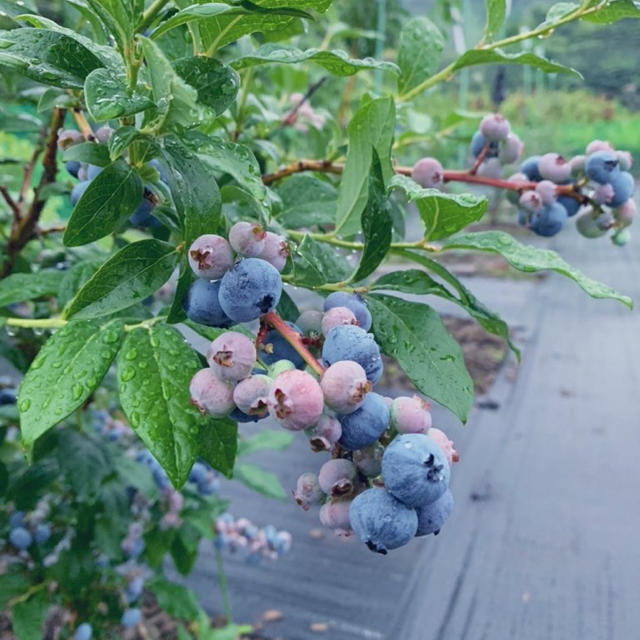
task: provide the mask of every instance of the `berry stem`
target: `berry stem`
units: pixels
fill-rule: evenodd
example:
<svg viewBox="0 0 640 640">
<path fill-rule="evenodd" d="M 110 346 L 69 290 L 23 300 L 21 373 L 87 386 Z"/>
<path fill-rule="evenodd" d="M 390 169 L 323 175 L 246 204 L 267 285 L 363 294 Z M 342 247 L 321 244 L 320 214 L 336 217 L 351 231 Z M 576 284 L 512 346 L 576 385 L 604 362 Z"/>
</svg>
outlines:
<svg viewBox="0 0 640 640">
<path fill-rule="evenodd" d="M 319 377 L 324 373 L 324 367 L 317 361 L 304 344 L 302 337 L 293 330 L 285 323 L 283 319 L 274 312 L 270 312 L 262 316 L 262 320 L 278 331 L 282 336 L 296 351 Z"/>
<path fill-rule="evenodd" d="M 486 156 L 489 150 L 489 145 L 487 142 L 482 149 L 475 160 L 473 165 L 469 171 L 469 174 L 474 175 L 476 174 L 478 169 Z"/>
</svg>

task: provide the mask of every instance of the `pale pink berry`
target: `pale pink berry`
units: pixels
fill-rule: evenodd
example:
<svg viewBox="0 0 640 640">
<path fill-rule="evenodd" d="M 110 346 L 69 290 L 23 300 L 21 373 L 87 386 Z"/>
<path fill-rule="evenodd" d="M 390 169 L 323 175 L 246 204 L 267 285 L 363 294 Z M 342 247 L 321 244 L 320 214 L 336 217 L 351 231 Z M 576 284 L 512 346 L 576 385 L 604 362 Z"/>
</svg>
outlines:
<svg viewBox="0 0 640 640">
<path fill-rule="evenodd" d="M 324 315 L 322 311 L 311 309 L 312 310 L 307 310 L 301 313 L 295 323 L 298 328 L 305 334 L 320 333 L 321 331 L 322 320 Z"/>
<path fill-rule="evenodd" d="M 557 200 L 556 184 L 548 180 L 543 180 L 538 182 L 535 188 L 535 190 L 540 197 L 542 201 L 542 203 L 546 205 L 552 204 Z"/>
<path fill-rule="evenodd" d="M 351 310 L 346 307 L 333 307 L 324 313 L 321 322 L 321 330 L 323 335 L 327 336 L 330 331 L 337 326 L 350 324 L 354 325 L 358 324 L 355 314 Z"/>
<path fill-rule="evenodd" d="M 245 257 L 257 257 L 265 249 L 266 232 L 260 225 L 254 222 L 241 221 L 234 224 L 229 231 L 229 242 L 231 246 L 236 252 Z"/>
<path fill-rule="evenodd" d="M 510 132 L 510 126 L 508 121 L 501 114 L 493 113 L 485 116 L 482 120 L 479 127 L 480 132 L 488 142 L 495 142 L 505 140 Z"/>
<path fill-rule="evenodd" d="M 266 235 L 264 248 L 258 257 L 268 262 L 280 272 L 286 264 L 289 253 L 289 248 L 287 242 L 283 237 L 271 232 L 267 232 Z"/>
<path fill-rule="evenodd" d="M 341 360 L 328 367 L 322 376 L 320 384 L 324 397 L 325 403 L 336 412 L 343 415 L 352 413 L 358 409 L 363 403 L 366 395 L 372 388 L 371 382 L 367 379 L 366 372 L 359 363 L 349 360 Z"/>
<path fill-rule="evenodd" d="M 594 201 L 600 204 L 607 204 L 611 202 L 615 196 L 615 192 L 611 184 L 607 183 L 598 186 L 595 190 L 593 196 Z"/>
<path fill-rule="evenodd" d="M 330 451 L 342 436 L 342 428 L 340 422 L 335 418 L 324 413 L 315 425 L 306 432 L 312 450 L 316 452 L 325 451 Z"/>
<path fill-rule="evenodd" d="M 258 374 L 246 378 L 238 383 L 233 392 L 233 398 L 236 405 L 242 412 L 249 415 L 266 416 L 268 412 L 268 395 L 272 380 L 268 376 Z"/>
<path fill-rule="evenodd" d="M 501 178 L 503 170 L 502 164 L 498 158 L 489 158 L 484 160 L 478 168 L 477 173 L 478 176 L 490 178 Z"/>
<path fill-rule="evenodd" d="M 459 456 L 454 447 L 454 443 L 448 438 L 444 432 L 436 428 L 430 428 L 428 435 L 433 439 L 443 452 L 450 466 L 454 462 L 459 462 Z"/>
<path fill-rule="evenodd" d="M 321 503 L 325 495 L 319 484 L 317 475 L 313 473 L 305 473 L 298 477 L 296 485 L 296 489 L 293 493 L 295 501 L 302 509 L 306 511 L 313 505 Z"/>
<path fill-rule="evenodd" d="M 547 153 L 540 158 L 538 162 L 538 168 L 542 177 L 555 183 L 559 184 L 567 182 L 571 176 L 572 169 L 570 164 L 558 153 Z"/>
<path fill-rule="evenodd" d="M 631 169 L 633 162 L 633 158 L 632 154 L 628 151 L 617 151 L 616 154 L 619 162 L 619 166 L 622 171 L 628 171 Z"/>
<path fill-rule="evenodd" d="M 575 155 L 569 162 L 570 166 L 572 175 L 578 175 L 584 172 L 584 170 L 586 159 L 586 155 Z"/>
<path fill-rule="evenodd" d="M 513 133 L 509 133 L 503 143 L 499 153 L 499 159 L 504 164 L 510 164 L 519 160 L 523 152 L 524 145 L 517 135 Z"/>
<path fill-rule="evenodd" d="M 336 499 L 332 499 L 321 507 L 319 514 L 320 522 L 326 527 L 334 530 L 338 533 L 346 534 L 350 531 L 349 508 L 351 504 L 352 500 Z"/>
<path fill-rule="evenodd" d="M 614 211 L 614 215 L 616 220 L 624 227 L 631 225 L 637 213 L 637 205 L 633 199 L 629 199 Z"/>
<path fill-rule="evenodd" d="M 305 371 L 291 370 L 282 373 L 276 377 L 271 386 L 268 402 L 270 415 L 276 419 L 282 427 L 291 430 L 303 430 L 315 424 L 321 415 L 324 407 L 324 401 L 322 391 L 319 384 L 314 377 Z"/>
<path fill-rule="evenodd" d="M 212 234 L 206 234 L 196 238 L 189 249 L 188 254 L 188 258 L 189 264 L 194 273 L 199 277 L 212 280 L 220 279 L 233 265 L 233 257 L 231 249 L 227 240 L 218 235 Z"/>
<path fill-rule="evenodd" d="M 362 449 L 357 450 L 353 452 L 353 461 L 361 473 L 367 477 L 372 478 L 380 475 L 382 458 L 385 448 L 379 441 Z"/>
<path fill-rule="evenodd" d="M 255 363 L 257 354 L 254 342 L 245 335 L 238 332 L 230 331 L 222 334 L 212 342 L 207 354 L 207 360 L 214 374 L 223 381 L 236 381 L 241 380 L 249 376 Z"/>
<path fill-rule="evenodd" d="M 412 178 L 416 183 L 425 188 L 438 188 L 443 184 L 444 170 L 441 164 L 437 159 L 429 157 L 423 157 L 413 166 L 412 173 Z"/>
<path fill-rule="evenodd" d="M 400 433 L 406 434 L 411 433 L 419 433 L 426 434 L 432 423 L 431 415 L 429 410 L 430 405 L 417 396 L 411 397 L 398 397 L 393 400 L 390 413 L 392 426 Z"/>
<path fill-rule="evenodd" d="M 228 415 L 235 407 L 233 399 L 233 390 L 231 385 L 215 376 L 210 368 L 206 368 L 197 372 L 191 380 L 189 388 L 191 397 L 191 401 L 198 409 L 201 413 L 210 415 L 214 417 L 220 417 Z"/>
<path fill-rule="evenodd" d="M 613 152 L 614 150 L 613 146 L 607 141 L 598 140 L 594 140 L 588 144 L 586 148 L 586 155 L 590 155 L 596 152 L 600 151 L 604 151 Z"/>
<path fill-rule="evenodd" d="M 535 213 L 541 211 L 544 205 L 540 196 L 536 191 L 528 190 L 523 192 L 519 200 L 521 206 L 526 210 L 532 213 Z"/>
<path fill-rule="evenodd" d="M 353 491 L 357 473 L 356 466 L 349 460 L 341 458 L 336 458 L 328 461 L 321 466 L 318 478 L 319 484 L 323 492 L 332 497 L 337 497 L 350 495 Z"/>
</svg>

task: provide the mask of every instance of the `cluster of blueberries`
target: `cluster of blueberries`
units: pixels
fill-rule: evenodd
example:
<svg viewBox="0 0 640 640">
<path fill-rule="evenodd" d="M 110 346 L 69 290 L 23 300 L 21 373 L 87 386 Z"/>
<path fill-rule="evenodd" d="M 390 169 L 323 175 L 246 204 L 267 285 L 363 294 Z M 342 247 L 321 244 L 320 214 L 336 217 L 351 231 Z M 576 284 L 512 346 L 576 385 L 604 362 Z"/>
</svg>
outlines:
<svg viewBox="0 0 640 640">
<path fill-rule="evenodd" d="M 68 173 L 79 181 L 73 188 L 70 195 L 71 204 L 75 207 L 93 179 L 102 172 L 102 167 L 77 161 L 66 161 L 65 168 Z M 142 200 L 129 219 L 130 224 L 137 227 L 153 227 L 161 224 L 152 213 L 154 205 L 152 192 L 149 188 L 145 187 Z M 84 141 L 82 134 L 76 130 L 70 129 L 59 132 L 58 139 L 58 146 L 63 150 L 73 145 Z M 96 130 L 94 136 L 97 141 L 106 144 L 111 136 L 112 131 L 110 127 L 105 126 Z M 161 182 L 166 183 L 166 173 L 157 160 L 153 159 L 147 164 L 158 172 Z M 168 193 L 169 188 L 165 185 L 165 189 Z"/>
<path fill-rule="evenodd" d="M 371 390 L 384 373 L 380 349 L 371 333 L 372 318 L 364 300 L 356 294 L 335 291 L 324 301 L 324 311 L 307 310 L 283 332 L 263 327 L 256 338 L 243 329 L 221 333 L 210 345 L 207 354 L 208 367 L 197 371 L 190 383 L 191 402 L 203 413 L 215 417 L 230 416 L 239 422 L 258 421 L 269 416 L 285 429 L 306 432 L 313 451 L 331 451 L 333 456 L 316 474 L 303 474 L 293 495 L 304 509 L 321 502 L 320 522 L 342 534 L 356 533 L 373 550 L 383 553 L 407 543 L 412 536 L 438 532 L 451 510 L 453 501 L 448 488 L 451 462 L 458 457 L 445 433 L 431 427 L 430 407 L 418 397 L 386 398 Z M 185 307 L 191 320 L 222 328 L 256 319 L 274 309 L 281 294 L 282 284 L 278 272 L 262 259 L 245 257 L 230 267 L 231 255 L 227 242 L 218 236 L 204 236 L 196 240 L 188 253 L 196 274 L 222 280 L 198 280 L 187 294 Z M 230 244 L 240 255 L 248 256 L 248 247 L 265 232 L 254 223 L 238 223 L 230 230 Z M 310 354 L 321 357 L 322 373 L 319 380 L 307 367 Z M 207 300 L 200 292 L 209 291 Z"/>
<path fill-rule="evenodd" d="M 35 510 L 27 516 L 23 511 L 14 511 L 9 518 L 9 542 L 17 551 L 25 551 L 30 548 L 32 544 L 43 545 L 48 541 L 51 536 L 51 526 L 47 523 L 42 521 L 47 517 L 47 512 L 44 508 L 40 510 Z"/>
</svg>

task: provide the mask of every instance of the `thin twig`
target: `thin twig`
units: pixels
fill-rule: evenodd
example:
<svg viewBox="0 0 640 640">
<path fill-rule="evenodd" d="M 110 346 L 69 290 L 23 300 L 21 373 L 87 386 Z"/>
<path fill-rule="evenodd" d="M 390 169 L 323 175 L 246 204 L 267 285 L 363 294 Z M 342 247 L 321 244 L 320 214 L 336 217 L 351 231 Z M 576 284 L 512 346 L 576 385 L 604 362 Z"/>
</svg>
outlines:
<svg viewBox="0 0 640 640">
<path fill-rule="evenodd" d="M 47 129 L 45 126 L 41 131 L 37 142 L 31 157 L 24 170 L 24 175 L 19 196 L 18 203 L 21 204 L 25 201 L 29 188 L 31 185 L 31 180 L 35 166 L 40 155 L 44 149 L 44 144 L 47 133 Z"/>
<path fill-rule="evenodd" d="M 83 113 L 78 109 L 73 109 L 72 114 L 78 127 L 86 140 L 93 140 L 94 138 L 93 130 L 92 129 Z"/>
<path fill-rule="evenodd" d="M 469 171 L 470 175 L 475 175 L 478 169 L 482 163 L 486 156 L 489 150 L 489 145 L 487 142 L 484 146 L 478 155 L 473 165 Z"/>
<path fill-rule="evenodd" d="M 327 80 L 327 76 L 323 76 L 316 82 L 311 85 L 300 100 L 281 121 L 279 125 L 276 129 L 294 124 L 296 116 L 301 107 L 305 104 L 322 85 Z"/>
<path fill-rule="evenodd" d="M 11 209 L 15 219 L 19 221 L 21 214 L 20 208 L 14 200 L 5 186 L 0 186 L 0 192 L 10 208 Z"/>
</svg>

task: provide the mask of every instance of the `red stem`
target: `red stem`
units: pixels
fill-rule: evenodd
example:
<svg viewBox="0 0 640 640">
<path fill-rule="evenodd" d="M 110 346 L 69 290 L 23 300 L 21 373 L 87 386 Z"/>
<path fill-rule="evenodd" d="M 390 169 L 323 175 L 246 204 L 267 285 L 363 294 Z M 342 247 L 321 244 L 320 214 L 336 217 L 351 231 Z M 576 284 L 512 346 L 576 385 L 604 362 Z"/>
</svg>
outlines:
<svg viewBox="0 0 640 640">
<path fill-rule="evenodd" d="M 477 157 L 473 165 L 469 171 L 470 174 L 475 175 L 478 169 L 483 161 L 489 150 L 489 144 L 485 144 L 481 151 Z"/>
<path fill-rule="evenodd" d="M 278 331 L 283 337 L 296 351 L 319 377 L 324 373 L 324 368 L 313 356 L 303 343 L 302 337 L 292 329 L 274 312 L 270 312 L 262 316 L 262 320 Z"/>
</svg>

